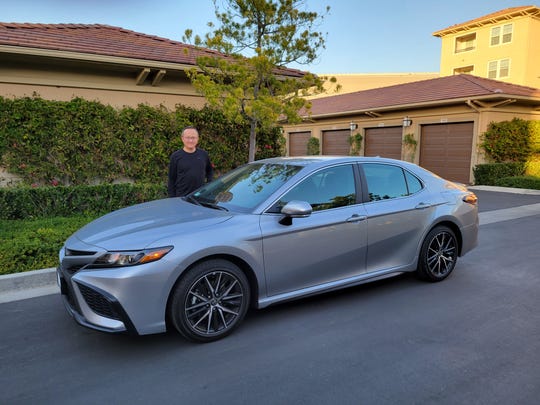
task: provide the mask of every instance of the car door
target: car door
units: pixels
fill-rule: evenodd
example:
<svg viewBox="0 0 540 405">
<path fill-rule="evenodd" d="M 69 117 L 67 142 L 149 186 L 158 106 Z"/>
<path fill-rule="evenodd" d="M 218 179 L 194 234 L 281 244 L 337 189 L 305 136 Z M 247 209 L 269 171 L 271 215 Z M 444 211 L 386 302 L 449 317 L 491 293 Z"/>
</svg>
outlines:
<svg viewBox="0 0 540 405">
<path fill-rule="evenodd" d="M 366 249 L 366 214 L 363 207 L 357 199 L 355 167 L 349 164 L 327 168 L 311 175 L 283 195 L 269 212 L 277 212 L 288 202 L 295 200 L 307 201 L 313 208 L 312 214 L 304 218 L 294 218 L 290 224 L 284 225 L 279 222 L 282 215 L 269 213 L 261 215 L 261 223 L 267 292 L 268 296 L 294 291 L 340 280 L 357 275 L 365 271 Z"/>
<path fill-rule="evenodd" d="M 363 170 L 369 201 L 364 204 L 368 218 L 367 221 L 368 245 L 366 271 L 371 272 L 390 269 L 397 269 L 412 264 L 416 258 L 418 251 L 418 247 L 433 216 L 435 207 L 429 193 L 418 178 L 398 165 L 377 163 L 365 163 L 361 165 Z"/>
</svg>

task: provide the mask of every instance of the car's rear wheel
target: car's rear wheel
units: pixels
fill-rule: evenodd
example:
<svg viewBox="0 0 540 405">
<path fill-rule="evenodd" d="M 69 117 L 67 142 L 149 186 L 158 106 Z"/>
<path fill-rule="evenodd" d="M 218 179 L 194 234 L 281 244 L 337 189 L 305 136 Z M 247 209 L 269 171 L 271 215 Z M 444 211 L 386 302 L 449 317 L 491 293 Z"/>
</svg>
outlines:
<svg viewBox="0 0 540 405">
<path fill-rule="evenodd" d="M 431 281 L 441 281 L 447 277 L 455 267 L 458 255 L 458 248 L 457 239 L 453 231 L 449 228 L 445 226 L 437 226 L 429 232 L 424 241 L 420 253 L 417 274 L 423 279 Z"/>
<path fill-rule="evenodd" d="M 180 281 L 175 288 L 169 307 L 169 313 L 171 321 L 176 330 L 190 340 L 200 342 L 208 342 L 220 339 L 231 333 L 242 321 L 248 309 L 250 298 L 249 283 L 244 273 L 235 265 L 227 260 L 216 259 L 200 263 L 190 270 Z"/>
</svg>

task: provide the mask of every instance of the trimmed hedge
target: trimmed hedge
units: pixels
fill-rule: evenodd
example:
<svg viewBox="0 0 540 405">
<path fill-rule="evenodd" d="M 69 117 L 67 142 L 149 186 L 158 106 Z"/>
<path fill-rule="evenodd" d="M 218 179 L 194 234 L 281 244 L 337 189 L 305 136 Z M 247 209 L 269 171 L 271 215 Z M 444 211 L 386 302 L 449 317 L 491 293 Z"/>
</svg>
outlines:
<svg viewBox="0 0 540 405">
<path fill-rule="evenodd" d="M 481 164 L 476 166 L 473 171 L 476 185 L 496 185 L 496 182 L 502 178 L 517 176 L 522 176 L 525 172 L 525 163 L 513 162 L 508 163 L 497 163 Z"/>
<path fill-rule="evenodd" d="M 172 112 L 164 107 L 153 107 L 142 104 L 135 108 L 127 107 L 118 110 L 98 102 L 75 98 L 70 101 L 53 101 L 35 97 L 8 99 L 0 96 L 0 166 L 6 168 L 8 173 L 18 175 L 26 185 L 75 185 L 118 182 L 127 179 L 143 183 L 160 183 L 166 180 L 170 153 L 182 147 L 180 133 L 186 125 L 196 126 L 201 134 L 200 146 L 208 152 L 217 174 L 226 172 L 248 161 L 249 124 L 232 122 L 218 110 L 206 107 L 199 110 L 179 105 Z M 258 130 L 256 159 L 283 155 L 285 140 L 279 127 L 266 131 Z"/>
<path fill-rule="evenodd" d="M 540 178 L 532 176 L 518 176 L 514 177 L 507 177 L 496 180 L 495 184 L 496 186 L 518 188 L 527 189 L 540 190 Z"/>
<path fill-rule="evenodd" d="M 166 185 L 160 184 L 138 184 L 124 183 L 122 184 L 104 184 L 92 186 L 78 186 L 66 187 L 62 186 L 52 187 L 28 187 L 0 188 L 0 219 L 6 219 L 10 220 L 49 217 L 66 217 L 76 215 L 97 215 L 109 212 L 127 206 L 148 201 L 167 197 Z"/>
<path fill-rule="evenodd" d="M 87 223 L 105 213 L 134 204 L 167 197 L 166 187 L 162 184 L 138 184 L 124 183 L 122 184 L 106 184 L 91 186 L 76 186 L 0 188 L 0 274 L 9 274 L 56 266 L 58 262 L 58 252 L 65 240 L 74 232 Z"/>
<path fill-rule="evenodd" d="M 43 218 L 35 220 L 0 220 L 0 275 L 10 274 L 58 266 L 58 252 L 67 238 L 78 229 L 96 217 L 94 216 L 76 216 L 68 218 Z"/>
</svg>

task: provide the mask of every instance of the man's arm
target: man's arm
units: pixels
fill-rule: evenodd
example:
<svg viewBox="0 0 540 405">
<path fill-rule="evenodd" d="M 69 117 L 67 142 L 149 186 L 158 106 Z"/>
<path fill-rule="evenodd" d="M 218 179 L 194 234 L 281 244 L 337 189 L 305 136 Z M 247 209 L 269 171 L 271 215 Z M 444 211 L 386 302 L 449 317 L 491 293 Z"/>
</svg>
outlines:
<svg viewBox="0 0 540 405">
<path fill-rule="evenodd" d="M 213 167 L 209 158 L 208 153 L 206 159 L 207 159 L 206 168 L 206 178 L 207 182 L 209 182 L 213 180 Z"/>
</svg>

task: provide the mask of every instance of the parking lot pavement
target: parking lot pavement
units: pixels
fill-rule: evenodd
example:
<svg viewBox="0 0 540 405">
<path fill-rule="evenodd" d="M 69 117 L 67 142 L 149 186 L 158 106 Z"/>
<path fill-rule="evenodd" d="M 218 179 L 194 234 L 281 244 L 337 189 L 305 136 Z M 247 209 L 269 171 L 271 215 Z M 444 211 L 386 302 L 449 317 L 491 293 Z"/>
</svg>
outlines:
<svg viewBox="0 0 540 405">
<path fill-rule="evenodd" d="M 493 223 L 531 216 L 540 215 L 540 190 L 530 190 L 483 186 L 475 186 L 469 188 L 479 196 L 479 220 L 481 226 Z M 56 281 L 56 273 L 54 268 L 0 276 L 0 303 L 9 302 L 52 294 L 59 293 L 59 288 Z"/>
</svg>

